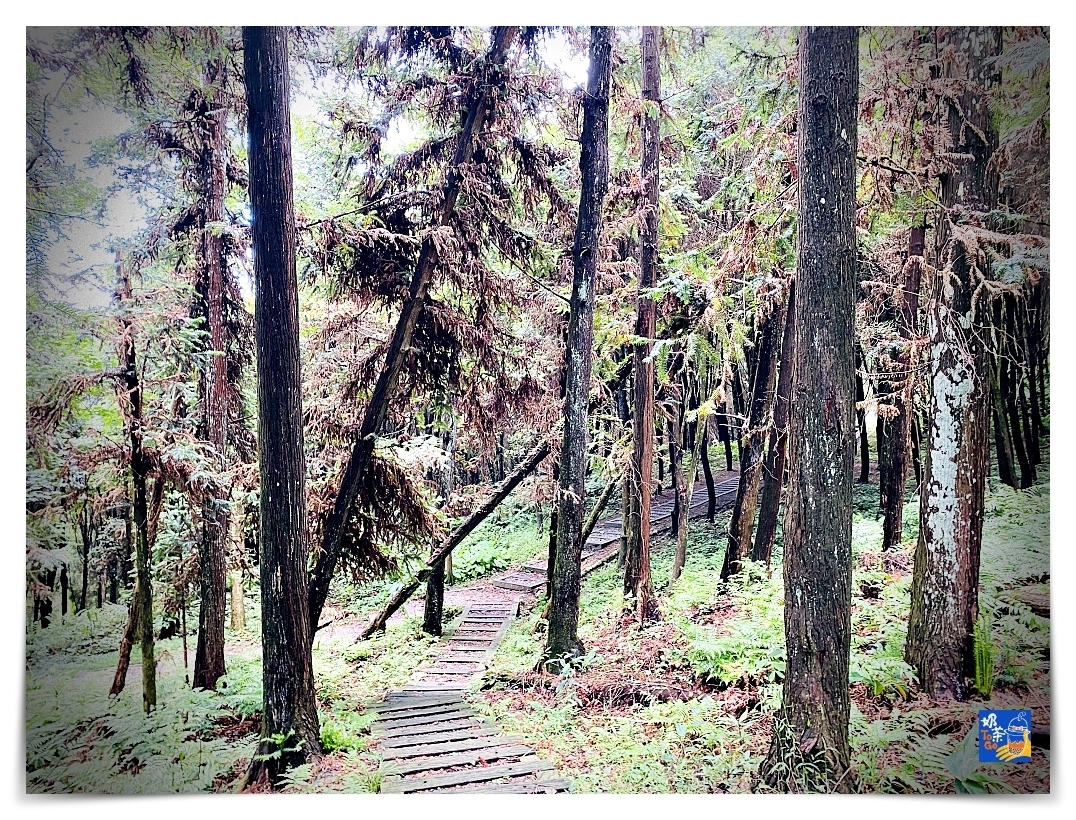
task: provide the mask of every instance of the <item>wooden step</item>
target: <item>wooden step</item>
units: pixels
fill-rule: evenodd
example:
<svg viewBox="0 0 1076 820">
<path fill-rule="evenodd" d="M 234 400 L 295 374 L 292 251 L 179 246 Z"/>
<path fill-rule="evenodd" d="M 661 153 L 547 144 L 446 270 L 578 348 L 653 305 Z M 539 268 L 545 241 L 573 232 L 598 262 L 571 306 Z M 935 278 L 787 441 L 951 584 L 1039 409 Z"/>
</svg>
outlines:
<svg viewBox="0 0 1076 820">
<path fill-rule="evenodd" d="M 462 739 L 399 747 L 382 747 L 381 754 L 384 759 L 405 759 L 445 754 L 452 752 L 485 749 L 492 749 L 502 746 L 520 745 L 524 740 L 522 737 L 513 735 L 489 735 Z"/>
<path fill-rule="evenodd" d="M 381 715 L 385 715 L 398 712 L 460 704 L 464 702 L 460 695 L 452 694 L 417 696 L 404 696 L 400 693 L 394 693 L 390 698 L 380 702 L 367 705 L 366 709 Z"/>
<path fill-rule="evenodd" d="M 475 713 L 471 708 L 458 708 L 448 712 L 411 716 L 409 712 L 407 717 L 375 721 L 371 726 L 371 730 L 383 734 L 388 730 L 411 726 L 416 726 L 474 717 Z"/>
<path fill-rule="evenodd" d="M 477 724 L 472 718 L 465 716 L 434 723 L 420 724 L 377 730 L 377 736 L 385 739 L 420 734 L 434 734 L 468 728 Z"/>
<path fill-rule="evenodd" d="M 499 793 L 522 794 L 567 792 L 570 787 L 570 781 L 560 778 L 541 780 L 534 780 L 526 777 L 522 777 L 503 783 L 487 783 L 463 786 L 441 790 L 441 793 L 467 792 L 472 793 Z"/>
<path fill-rule="evenodd" d="M 382 748 L 398 748 L 408 746 L 419 746 L 443 742 L 472 739 L 497 734 L 500 730 L 492 725 L 478 725 L 470 727 L 437 733 L 418 734 L 388 738 L 382 740 Z"/>
<path fill-rule="evenodd" d="M 417 778 L 386 777 L 381 780 L 381 793 L 406 793 L 436 789 L 448 786 L 460 785 L 536 773 L 553 769 L 553 765 L 547 761 L 536 759 L 532 761 L 470 769 L 443 775 Z"/>
<path fill-rule="evenodd" d="M 533 755 L 533 749 L 523 745 L 508 745 L 497 747 L 435 756 L 425 759 L 393 763 L 382 768 L 382 772 L 387 776 L 399 776 L 460 766 L 471 765 Z"/>
</svg>

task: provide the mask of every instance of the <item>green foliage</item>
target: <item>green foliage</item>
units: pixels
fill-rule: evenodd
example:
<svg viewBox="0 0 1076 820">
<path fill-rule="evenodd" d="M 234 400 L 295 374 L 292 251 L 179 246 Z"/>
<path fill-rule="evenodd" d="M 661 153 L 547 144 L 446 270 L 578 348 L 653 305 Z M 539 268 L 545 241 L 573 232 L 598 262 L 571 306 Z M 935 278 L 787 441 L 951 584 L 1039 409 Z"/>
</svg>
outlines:
<svg viewBox="0 0 1076 820">
<path fill-rule="evenodd" d="M 464 583 L 522 563 L 538 555 L 547 544 L 548 535 L 536 532 L 529 516 L 519 514 L 520 511 L 507 506 L 503 511 L 487 520 L 458 547 L 453 551 L 453 572 L 456 583 Z"/>
<path fill-rule="evenodd" d="M 976 622 L 973 631 L 975 671 L 975 688 L 984 697 L 989 697 L 993 689 L 994 675 L 994 644 L 991 636 L 990 621 L 985 612 L 981 612 Z"/>
</svg>

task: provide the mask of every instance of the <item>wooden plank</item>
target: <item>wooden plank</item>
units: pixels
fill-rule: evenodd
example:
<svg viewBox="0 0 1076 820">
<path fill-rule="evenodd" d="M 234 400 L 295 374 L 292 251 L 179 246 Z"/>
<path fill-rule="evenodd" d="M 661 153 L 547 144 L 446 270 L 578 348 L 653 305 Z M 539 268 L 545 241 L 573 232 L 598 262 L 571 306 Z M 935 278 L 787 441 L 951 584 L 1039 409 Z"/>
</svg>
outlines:
<svg viewBox="0 0 1076 820">
<path fill-rule="evenodd" d="M 473 718 L 461 717 L 439 723 L 408 726 L 378 731 L 378 737 L 389 738 L 401 737 L 423 733 L 428 734 L 433 734 L 467 728 L 474 724 Z"/>
<path fill-rule="evenodd" d="M 403 692 L 429 693 L 427 692 L 452 692 L 462 697 L 467 690 L 466 687 L 459 683 L 415 681 L 407 684 L 404 688 Z"/>
<path fill-rule="evenodd" d="M 443 722 L 449 720 L 473 717 L 476 713 L 470 708 L 459 708 L 449 712 L 411 716 L 385 720 L 375 721 L 371 727 L 372 731 L 382 732 L 384 730 L 394 729 L 407 726 L 415 726 Z"/>
<path fill-rule="evenodd" d="M 519 775 L 524 775 L 554 769 L 553 765 L 547 761 L 537 760 L 503 765 L 477 768 L 438 776 L 419 778 L 386 777 L 381 780 L 381 792 L 386 793 L 407 793 L 491 780 Z"/>
<path fill-rule="evenodd" d="M 408 746 L 419 746 L 433 743 L 472 739 L 498 734 L 499 730 L 496 726 L 477 726 L 438 733 L 417 734 L 409 736 L 403 736 L 387 738 L 382 741 L 382 748 L 398 748 Z"/>
<path fill-rule="evenodd" d="M 507 793 L 520 794 L 565 792 L 569 790 L 571 784 L 569 780 L 563 779 L 532 780 L 525 778 L 517 778 L 504 783 L 484 783 L 443 790 L 439 793 L 453 793 L 457 792 L 476 793 Z"/>
<path fill-rule="evenodd" d="M 395 692 L 391 699 L 368 705 L 367 709 L 380 715 L 394 712 L 435 707 L 462 702 L 460 695 L 436 695 L 407 697 Z"/>
<path fill-rule="evenodd" d="M 523 742 L 524 738 L 513 735 L 490 735 L 480 737 L 411 746 L 397 747 L 382 747 L 381 752 L 383 759 L 404 759 L 444 754 L 451 752 L 482 749 L 489 749 L 509 745 L 517 745 Z"/>
<path fill-rule="evenodd" d="M 416 717 L 424 715 L 433 715 L 468 707 L 468 702 L 461 700 L 421 707 L 407 708 L 383 713 L 377 712 L 378 716 L 374 723 L 394 720 L 407 717 Z"/>
<path fill-rule="evenodd" d="M 440 755 L 426 759 L 394 763 L 381 768 L 385 776 L 399 776 L 460 766 L 476 764 L 530 755 L 535 752 L 530 747 L 521 745 L 512 745 L 458 753 Z"/>
</svg>

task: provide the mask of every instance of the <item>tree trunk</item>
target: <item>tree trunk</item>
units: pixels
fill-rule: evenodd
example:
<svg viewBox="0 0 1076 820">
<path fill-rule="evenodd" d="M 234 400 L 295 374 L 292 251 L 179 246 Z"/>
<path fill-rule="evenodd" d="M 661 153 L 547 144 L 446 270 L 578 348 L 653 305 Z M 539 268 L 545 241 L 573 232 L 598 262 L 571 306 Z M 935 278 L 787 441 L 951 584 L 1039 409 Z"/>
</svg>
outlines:
<svg viewBox="0 0 1076 820">
<path fill-rule="evenodd" d="M 731 472 L 733 469 L 733 457 L 731 443 L 730 424 L 730 420 L 727 412 L 722 412 L 718 417 L 717 423 L 719 440 L 723 445 L 726 464 L 726 471 Z"/>
<path fill-rule="evenodd" d="M 972 269 L 962 242 L 950 237 L 949 214 L 956 205 L 971 211 L 989 211 L 996 200 L 997 180 L 988 163 L 998 143 L 983 89 L 1001 82 L 990 59 L 1001 51 L 1001 28 L 970 27 L 950 30 L 948 36 L 967 57 L 968 84 L 958 100 L 949 104 L 948 123 L 954 157 L 964 155 L 952 173 L 942 175 L 940 200 L 944 208 L 937 231 L 939 276 L 927 314 L 929 349 L 930 421 L 929 446 L 921 492 L 920 533 L 915 555 L 906 660 L 916 668 L 923 691 L 934 699 L 963 698 L 968 692 L 966 677 L 973 674 L 974 659 L 972 629 L 978 615 L 979 566 L 988 457 L 987 414 L 989 395 L 987 355 L 980 337 L 986 316 L 971 315 L 971 333 L 963 326 L 973 309 Z M 946 78 L 952 78 L 956 65 L 946 60 Z"/>
<path fill-rule="evenodd" d="M 418 318 L 425 304 L 428 289 L 438 262 L 438 253 L 432 237 L 423 240 L 407 297 L 396 325 L 384 363 L 365 413 L 354 447 L 348 458 L 332 510 L 325 523 L 320 555 L 311 574 L 309 623 L 312 629 L 316 627 L 328 593 L 330 581 L 341 554 L 343 533 L 373 451 L 374 439 L 387 414 L 389 401 L 393 397 Z M 450 225 L 461 187 L 460 167 L 471 159 L 476 135 L 482 133 L 492 104 L 490 91 L 502 85 L 500 74 L 507 52 L 517 33 L 517 27 L 493 27 L 491 46 L 476 81 L 475 90 L 446 180 L 441 209 L 435 227 L 445 228 Z"/>
<path fill-rule="evenodd" d="M 998 464 L 998 479 L 1011 487 L 1017 487 L 1017 482 L 1014 470 L 1014 463 L 1009 426 L 1003 422 L 1005 418 L 1004 403 L 999 375 L 1001 363 L 995 357 L 990 365 L 990 383 L 992 426 L 994 435 L 995 451 Z"/>
<path fill-rule="evenodd" d="M 243 576 L 242 570 L 237 568 L 231 575 L 230 583 L 231 589 L 231 627 L 233 631 L 245 630 L 246 625 L 244 599 Z"/>
<path fill-rule="evenodd" d="M 388 620 L 410 597 L 428 577 L 433 568 L 457 547 L 512 491 L 551 451 L 548 442 L 542 442 L 531 452 L 508 478 L 497 487 L 492 495 L 452 532 L 431 556 L 426 565 L 411 581 L 400 589 L 360 635 L 360 640 L 370 637 L 374 632 L 383 630 Z"/>
<path fill-rule="evenodd" d="M 674 518 L 672 531 L 676 538 L 676 549 L 670 581 L 675 582 L 679 577 L 686 560 L 686 546 L 688 531 L 689 510 L 685 482 L 690 479 L 685 476 L 683 464 L 682 427 L 680 421 L 682 417 L 682 408 L 677 409 L 681 411 L 674 410 L 672 415 L 666 415 L 666 430 L 670 445 L 670 457 L 672 488 L 675 495 Z"/>
<path fill-rule="evenodd" d="M 600 256 L 603 204 L 608 184 L 608 110 L 611 69 L 611 26 L 591 28 L 590 67 L 584 109 L 580 159 L 581 191 L 573 254 L 574 272 L 565 367 L 564 427 L 560 459 L 558 494 L 559 508 L 558 529 L 547 637 L 544 658 L 551 662 L 583 654 L 583 647 L 577 636 L 588 436 L 588 400 L 593 352 L 594 287 Z"/>
<path fill-rule="evenodd" d="M 136 586 L 132 593 L 127 619 L 120 643 L 118 665 L 109 692 L 110 697 L 118 696 L 124 688 L 134 641 L 138 633 L 138 628 L 141 621 L 140 610 L 140 597 Z"/>
<path fill-rule="evenodd" d="M 857 406 L 856 411 L 860 462 L 859 483 L 869 483 L 870 464 L 869 443 L 867 432 L 865 408 L 858 407 L 859 403 L 864 402 L 866 398 L 865 387 L 860 368 L 864 366 L 861 351 L 857 346 L 856 355 L 856 371 L 855 378 L 856 400 Z"/>
<path fill-rule="evenodd" d="M 69 587 L 69 582 L 66 564 L 61 564 L 61 568 L 59 573 L 59 577 L 61 589 L 61 615 L 62 619 L 66 617 L 68 611 Z"/>
<path fill-rule="evenodd" d="M 206 369 L 199 374 L 199 396 L 202 417 L 200 421 L 201 435 L 212 444 L 214 468 L 222 472 L 227 468 L 228 396 L 226 335 L 224 313 L 227 269 L 227 256 L 222 233 L 217 226 L 225 221 L 226 165 L 227 161 L 227 110 L 223 90 L 225 81 L 223 60 L 215 60 L 206 72 L 206 85 L 213 90 L 209 113 L 199 120 L 203 128 L 199 169 L 204 209 L 198 247 L 199 289 L 204 302 L 209 347 L 213 354 Z M 199 556 L 200 567 L 198 633 L 193 678 L 193 688 L 216 689 L 217 680 L 225 674 L 224 631 L 226 612 L 226 553 L 229 530 L 226 499 L 207 499 L 202 508 L 202 529 Z"/>
<path fill-rule="evenodd" d="M 629 470 L 630 520 L 624 572 L 624 596 L 632 600 L 640 624 L 656 619 L 659 615 L 651 581 L 650 558 L 650 524 L 652 469 L 654 453 L 654 407 L 655 371 L 650 352 L 656 329 L 656 304 L 645 292 L 655 284 L 657 267 L 659 174 L 659 137 L 660 73 L 658 47 L 659 27 L 642 27 L 642 92 L 644 103 L 653 104 L 645 112 L 642 129 L 642 150 L 641 173 L 647 205 L 640 235 L 639 262 L 640 266 L 635 334 L 637 341 L 634 351 L 634 403 L 632 463 Z"/>
<path fill-rule="evenodd" d="M 716 512 L 716 490 L 708 453 L 709 443 L 709 424 L 706 422 L 703 429 L 700 456 L 707 494 L 707 522 L 713 523 Z"/>
<path fill-rule="evenodd" d="M 148 461 L 143 449 L 142 391 L 135 358 L 134 330 L 129 319 L 120 317 L 121 338 L 119 356 L 123 385 L 118 397 L 130 442 L 130 461 L 133 491 L 133 527 L 135 538 L 136 595 L 139 599 L 134 613 L 137 617 L 136 635 L 140 638 L 142 659 L 143 709 L 148 714 L 156 705 L 156 670 L 153 625 L 151 549 L 155 532 L 155 522 L 150 519 L 147 496 Z M 122 261 L 122 255 L 117 250 L 116 259 L 118 282 L 116 301 L 121 306 L 132 298 L 130 280 Z M 163 482 L 159 478 L 156 483 L 163 489 Z"/>
<path fill-rule="evenodd" d="M 799 157 L 799 197 L 797 287 L 794 339 L 795 378 L 789 444 L 792 477 L 788 493 L 784 546 L 785 627 L 787 669 L 771 749 L 759 772 L 765 782 L 782 791 L 854 791 L 857 785 L 849 771 L 849 663 L 851 620 L 851 530 L 855 416 L 854 315 L 856 268 L 855 215 L 858 84 L 858 33 L 855 27 L 800 28 Z"/>
<path fill-rule="evenodd" d="M 911 343 L 918 335 L 918 307 L 923 257 L 925 249 L 925 226 L 912 226 L 909 235 L 908 257 L 901 296 L 900 329 L 905 344 L 897 359 L 898 367 L 904 375 L 903 384 L 893 399 L 897 414 L 891 421 L 892 433 L 888 442 L 889 474 L 881 483 L 883 488 L 883 552 L 900 544 L 903 531 L 903 508 L 908 468 L 909 450 L 914 412 L 914 389 L 918 358 L 913 360 Z"/>
<path fill-rule="evenodd" d="M 245 84 L 248 108 L 250 201 L 253 217 L 252 239 L 254 264 L 258 415 L 258 454 L 260 479 L 259 540 L 262 622 L 263 708 L 261 740 L 243 785 L 265 781 L 275 782 L 283 771 L 321 753 L 319 723 L 312 668 L 307 529 L 295 243 L 287 32 L 283 27 L 243 27 Z"/>
<path fill-rule="evenodd" d="M 723 581 L 740 571 L 742 561 L 750 551 L 763 469 L 763 461 L 767 430 L 766 422 L 773 400 L 780 340 L 784 326 L 785 304 L 777 304 L 761 322 L 754 381 L 745 434 L 742 439 L 740 481 L 729 527 L 729 540 L 720 576 Z"/>
<path fill-rule="evenodd" d="M 440 636 L 443 631 L 444 588 L 450 572 L 451 562 L 451 552 L 443 562 L 433 568 L 428 579 L 424 607 L 423 630 L 429 635 Z M 450 424 L 446 448 L 446 465 L 441 477 L 441 493 L 443 504 L 448 505 L 455 485 L 455 470 L 454 465 L 457 434 L 457 424 L 454 408 L 449 407 Z M 503 433 L 499 440 L 500 462 L 501 470 L 503 474 Z"/>
<path fill-rule="evenodd" d="M 788 300 L 785 309 L 785 319 L 779 356 L 779 372 L 773 408 L 773 426 L 770 432 L 769 447 L 763 469 L 757 528 L 750 555 L 752 560 L 760 562 L 765 561 L 769 568 L 776 535 L 785 470 L 790 405 L 794 373 L 794 363 L 795 280 L 789 282 Z"/>
</svg>

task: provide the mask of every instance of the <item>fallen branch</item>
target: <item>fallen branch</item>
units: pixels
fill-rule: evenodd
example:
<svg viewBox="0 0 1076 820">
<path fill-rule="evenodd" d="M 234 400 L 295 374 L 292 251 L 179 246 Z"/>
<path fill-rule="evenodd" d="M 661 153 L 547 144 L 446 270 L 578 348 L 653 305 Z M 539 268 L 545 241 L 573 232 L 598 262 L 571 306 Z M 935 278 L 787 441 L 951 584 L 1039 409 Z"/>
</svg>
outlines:
<svg viewBox="0 0 1076 820">
<path fill-rule="evenodd" d="M 512 491 L 550 452 L 549 442 L 541 442 L 528 456 L 520 466 L 497 487 L 493 494 L 450 534 L 434 552 L 420 571 L 391 598 L 382 611 L 360 635 L 360 640 L 368 638 L 376 632 L 384 630 L 387 621 L 414 593 L 427 579 L 432 569 L 449 555 Z"/>
</svg>

